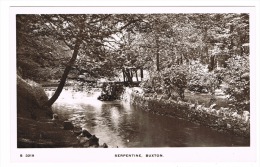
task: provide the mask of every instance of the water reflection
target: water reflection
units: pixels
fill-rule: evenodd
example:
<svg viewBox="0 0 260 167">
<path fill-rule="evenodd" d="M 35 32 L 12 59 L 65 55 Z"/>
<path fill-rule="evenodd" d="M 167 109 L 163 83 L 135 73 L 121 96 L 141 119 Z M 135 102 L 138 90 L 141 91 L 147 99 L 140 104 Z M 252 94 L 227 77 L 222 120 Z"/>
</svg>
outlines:
<svg viewBox="0 0 260 167">
<path fill-rule="evenodd" d="M 188 147 L 219 146 L 249 146 L 249 140 L 240 137 L 219 133 L 208 128 L 179 119 L 152 114 L 138 109 L 126 103 L 118 101 L 110 102 L 102 102 L 97 100 L 99 92 L 90 93 L 80 92 L 75 92 L 72 90 L 65 90 L 53 106 L 53 110 L 61 117 L 71 120 L 76 125 L 87 129 L 91 134 L 95 134 L 100 140 L 100 144 L 107 143 L 111 147 Z M 53 90 L 46 91 L 49 96 L 53 95 Z"/>
</svg>

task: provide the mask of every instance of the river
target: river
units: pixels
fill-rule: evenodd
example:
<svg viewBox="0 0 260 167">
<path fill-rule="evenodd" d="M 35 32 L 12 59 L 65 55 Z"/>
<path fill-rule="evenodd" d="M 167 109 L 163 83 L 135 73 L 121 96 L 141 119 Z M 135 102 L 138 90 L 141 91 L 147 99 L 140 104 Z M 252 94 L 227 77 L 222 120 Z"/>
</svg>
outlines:
<svg viewBox="0 0 260 167">
<path fill-rule="evenodd" d="M 77 92 L 70 88 L 66 88 L 61 94 L 57 101 L 53 104 L 53 111 L 58 114 L 61 119 L 67 119 L 72 121 L 76 125 L 86 129 L 92 134 L 95 134 L 99 139 L 100 144 L 106 143 L 110 147 L 215 147 L 222 146 L 220 147 L 239 146 L 249 146 L 250 144 L 249 140 L 242 137 L 235 136 L 218 132 L 206 127 L 186 121 L 181 119 L 153 114 L 139 109 L 125 102 L 119 101 L 105 102 L 96 100 L 100 93 L 99 91 L 91 92 Z M 54 92 L 54 89 L 46 89 L 47 96 L 51 96 Z"/>
</svg>

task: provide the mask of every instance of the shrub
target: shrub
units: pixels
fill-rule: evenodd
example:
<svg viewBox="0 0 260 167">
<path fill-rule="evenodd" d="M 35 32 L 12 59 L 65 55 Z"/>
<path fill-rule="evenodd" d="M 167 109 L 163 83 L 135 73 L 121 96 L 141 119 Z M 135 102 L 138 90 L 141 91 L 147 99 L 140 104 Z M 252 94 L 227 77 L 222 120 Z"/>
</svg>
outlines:
<svg viewBox="0 0 260 167">
<path fill-rule="evenodd" d="M 146 93 L 161 93 L 165 94 L 169 99 L 170 97 L 174 98 L 174 94 L 178 94 L 178 96 L 182 99 L 184 99 L 184 91 L 187 86 L 187 68 L 185 65 L 179 66 L 181 65 L 172 65 L 172 66 L 162 69 L 159 73 L 158 71 L 152 72 L 150 74 L 150 78 L 147 80 L 142 82 L 140 85 L 144 89 Z"/>
<path fill-rule="evenodd" d="M 246 110 L 250 111 L 250 83 L 249 62 L 249 57 L 247 56 L 235 56 L 237 57 L 230 58 L 227 62 L 227 68 L 225 72 L 225 77 L 224 79 L 227 84 L 227 88 L 223 91 L 228 95 L 229 95 L 229 100 L 233 103 L 237 110 L 241 110 L 239 111 Z"/>
<path fill-rule="evenodd" d="M 216 88 L 219 87 L 220 83 L 220 75 L 215 73 L 215 70 L 210 72 L 208 71 L 207 67 L 203 65 L 198 63 L 190 67 L 190 70 L 188 78 L 189 80 L 188 85 L 188 89 L 192 91 L 196 91 L 201 93 L 205 93 L 209 92 L 214 95 L 215 91 Z"/>
<path fill-rule="evenodd" d="M 140 87 L 142 87 L 146 93 L 162 93 L 162 77 L 160 72 L 154 71 L 152 72 L 150 72 L 150 76 L 149 79 L 145 80 L 140 83 Z"/>
<path fill-rule="evenodd" d="M 163 72 L 162 71 L 163 81 L 163 89 L 165 94 L 169 96 L 173 96 L 173 92 L 177 93 L 181 99 L 184 99 L 184 92 L 187 86 L 187 76 L 188 74 L 186 65 L 174 65 L 168 68 L 165 68 Z"/>
</svg>

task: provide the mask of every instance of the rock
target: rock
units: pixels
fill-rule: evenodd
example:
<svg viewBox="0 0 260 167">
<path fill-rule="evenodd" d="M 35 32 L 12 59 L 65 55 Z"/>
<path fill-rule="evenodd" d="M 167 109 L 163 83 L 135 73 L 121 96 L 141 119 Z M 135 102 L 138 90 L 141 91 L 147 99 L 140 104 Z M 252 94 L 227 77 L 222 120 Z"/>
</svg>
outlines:
<svg viewBox="0 0 260 167">
<path fill-rule="evenodd" d="M 82 133 L 82 128 L 80 127 L 74 127 L 73 132 L 76 136 L 80 136 Z"/>
<path fill-rule="evenodd" d="M 105 143 L 103 143 L 102 148 L 108 148 L 108 145 Z"/>
<path fill-rule="evenodd" d="M 52 120 L 58 120 L 58 115 L 57 114 L 53 114 L 53 116 Z"/>
<path fill-rule="evenodd" d="M 227 123 L 227 128 L 230 129 L 231 127 L 231 125 Z"/>
<path fill-rule="evenodd" d="M 237 115 L 237 112 L 235 112 L 230 116 L 235 117 L 237 117 L 238 113 Z"/>
<path fill-rule="evenodd" d="M 89 143 L 89 139 L 87 139 L 87 138 L 82 136 L 78 136 L 77 138 L 79 142 L 79 144 L 81 144 L 82 145 L 87 143 L 88 141 Z"/>
<path fill-rule="evenodd" d="M 216 110 L 215 112 L 217 116 L 218 114 L 218 117 L 221 113 L 220 110 Z M 213 110 L 214 110 L 214 109 L 213 108 Z"/>
<path fill-rule="evenodd" d="M 181 101 L 181 98 L 179 97 L 177 97 L 176 101 L 179 102 Z"/>
<path fill-rule="evenodd" d="M 155 92 L 153 96 L 153 98 L 157 98 L 157 93 Z"/>
<path fill-rule="evenodd" d="M 89 140 L 87 140 L 83 145 L 83 147 L 90 147 Z"/>
<path fill-rule="evenodd" d="M 99 138 L 98 138 L 94 135 L 92 135 L 89 139 L 89 146 L 99 146 Z"/>
<path fill-rule="evenodd" d="M 241 75 L 241 79 L 244 79 L 248 81 L 250 77 L 250 74 L 249 73 L 245 73 Z"/>
<path fill-rule="evenodd" d="M 173 101 L 174 100 L 172 96 L 167 100 L 171 103 L 171 101 Z"/>
<path fill-rule="evenodd" d="M 50 107 L 46 108 L 47 109 L 43 108 L 43 105 L 48 101 L 48 97 L 45 92 L 41 85 L 33 81 L 27 80 L 22 79 L 18 74 L 16 79 L 17 85 L 17 112 L 18 116 L 21 116 L 29 118 L 35 119 L 42 116 L 46 116 L 47 115 L 51 117 L 53 113 Z"/>
<path fill-rule="evenodd" d="M 201 108 L 203 112 L 208 112 L 208 109 L 206 107 L 202 106 Z"/>
<path fill-rule="evenodd" d="M 237 117 L 238 119 L 242 119 L 242 116 L 238 114 Z"/>
<path fill-rule="evenodd" d="M 208 93 L 208 90 L 205 88 L 204 87 L 201 91 L 201 93 Z"/>
<path fill-rule="evenodd" d="M 241 131 L 245 131 L 248 130 L 244 127 L 245 128 L 240 128 Z"/>
<path fill-rule="evenodd" d="M 236 106 L 233 104 L 229 104 L 227 105 L 231 108 L 234 108 Z"/>
<path fill-rule="evenodd" d="M 82 131 L 75 131 L 75 129 L 73 133 L 77 136 L 80 136 L 82 133 Z"/>
<path fill-rule="evenodd" d="M 241 115 L 239 115 L 237 111 L 235 112 L 231 115 L 234 119 L 235 118 L 241 119 L 242 118 Z"/>
<path fill-rule="evenodd" d="M 245 123 L 249 121 L 250 115 L 251 114 L 247 111 L 243 111 L 242 118 Z"/>
<path fill-rule="evenodd" d="M 185 102 L 184 102 L 180 100 L 181 101 L 177 101 L 177 105 L 178 104 L 182 106 L 185 106 L 186 105 Z"/>
<path fill-rule="evenodd" d="M 210 109 L 205 107 L 204 109 L 206 113 L 207 112 L 208 113 L 212 111 Z"/>
<path fill-rule="evenodd" d="M 249 116 L 244 116 L 246 117 L 242 117 L 242 118 L 245 124 L 246 123 L 249 121 Z"/>
<path fill-rule="evenodd" d="M 242 117 L 240 114 L 239 115 L 237 111 L 232 114 L 230 115 L 234 118 L 241 119 Z"/>
<path fill-rule="evenodd" d="M 88 131 L 84 129 L 81 134 L 83 136 L 89 138 L 93 137 L 92 136 Z"/>
<path fill-rule="evenodd" d="M 135 92 L 140 94 L 144 94 L 144 90 L 138 87 L 135 87 L 134 90 Z"/>
<path fill-rule="evenodd" d="M 244 116 L 249 116 L 250 114 L 250 112 L 248 111 L 243 111 L 243 116 L 246 117 Z"/>
<path fill-rule="evenodd" d="M 74 128 L 74 127 L 71 121 L 65 121 L 64 120 L 63 125 L 64 130 L 73 130 Z"/>
<path fill-rule="evenodd" d="M 215 109 L 211 109 L 210 112 L 214 114 L 217 114 L 217 110 Z"/>
<path fill-rule="evenodd" d="M 221 112 L 228 112 L 228 109 L 230 108 L 226 108 L 222 107 L 220 109 Z"/>
<path fill-rule="evenodd" d="M 216 104 L 215 103 L 211 105 L 210 108 L 211 109 L 212 109 L 216 107 Z"/>
<path fill-rule="evenodd" d="M 191 109 L 195 109 L 195 104 L 190 104 L 189 107 Z"/>
<path fill-rule="evenodd" d="M 197 105 L 196 110 L 201 111 L 202 109 L 202 105 Z"/>
</svg>

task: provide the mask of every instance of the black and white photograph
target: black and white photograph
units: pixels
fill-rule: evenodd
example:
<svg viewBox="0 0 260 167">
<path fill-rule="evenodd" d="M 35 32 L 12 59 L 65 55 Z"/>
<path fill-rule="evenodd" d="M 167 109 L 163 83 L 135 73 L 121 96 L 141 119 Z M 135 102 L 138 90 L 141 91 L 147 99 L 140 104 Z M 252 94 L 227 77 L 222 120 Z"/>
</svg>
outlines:
<svg viewBox="0 0 260 167">
<path fill-rule="evenodd" d="M 17 64 L 17 148 L 93 147 L 111 148 L 126 147 L 211 147 L 226 146 L 230 147 L 243 146 L 250 147 L 250 78 L 249 57 L 250 53 L 249 30 L 249 13 L 192 13 L 166 14 L 16 14 Z"/>
<path fill-rule="evenodd" d="M 7 76 L 8 83 L 1 85 L 1 140 L 1 155 L 12 166 L 25 165 L 31 163 L 42 165 L 49 163 L 62 163 L 66 166 L 81 162 L 83 166 L 94 164 L 124 164 L 131 166 L 135 163 L 146 163 L 152 165 L 197 166 L 201 163 L 217 166 L 250 164 L 254 167 L 259 163 L 258 153 L 259 123 L 256 70 L 258 57 L 257 30 L 259 23 L 255 3 L 245 4 L 241 2 L 236 5 L 225 3 L 210 5 L 202 3 L 198 4 L 168 3 L 172 5 L 141 3 L 122 5 L 88 3 L 45 3 L 36 2 L 28 5 L 12 3 L 0 14 L 7 13 L 3 25 L 7 25 L 5 32 L 1 31 L 1 53 L 9 61 L 1 61 L 1 75 Z"/>
</svg>

